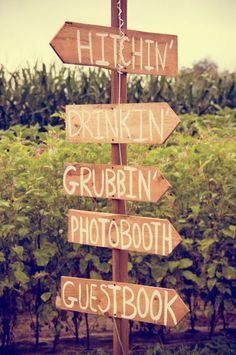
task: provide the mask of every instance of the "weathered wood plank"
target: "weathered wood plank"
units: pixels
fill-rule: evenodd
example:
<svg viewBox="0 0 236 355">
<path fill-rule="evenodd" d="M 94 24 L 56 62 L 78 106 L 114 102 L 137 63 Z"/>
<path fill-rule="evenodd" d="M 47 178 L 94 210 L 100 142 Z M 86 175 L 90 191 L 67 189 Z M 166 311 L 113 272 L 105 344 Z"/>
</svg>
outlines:
<svg viewBox="0 0 236 355">
<path fill-rule="evenodd" d="M 69 64 L 77 64 L 101 67 L 131 73 L 176 76 L 178 71 L 177 56 L 177 35 L 161 34 L 129 30 L 124 30 L 124 37 L 122 38 L 118 29 L 114 27 L 108 27 L 85 24 L 70 22 L 66 22 L 53 39 L 50 44 L 62 61 Z"/>
<path fill-rule="evenodd" d="M 167 103 L 141 103 L 137 104 L 107 104 L 100 105 L 96 104 L 92 105 L 66 105 L 66 140 L 73 143 L 136 143 L 159 144 L 163 144 L 178 125 L 180 121 L 178 117 Z"/>
<path fill-rule="evenodd" d="M 175 290 L 157 287 L 145 286 L 121 282 L 86 279 L 71 277 L 61 277 L 61 301 L 59 305 L 61 309 L 100 315 L 106 315 L 119 318 L 134 320 L 173 327 L 187 314 L 189 310 Z"/>
<path fill-rule="evenodd" d="M 156 202 L 163 196 L 170 187 L 169 183 L 157 168 L 144 166 L 126 166 L 114 165 L 75 163 L 73 164 L 67 163 L 64 175 L 63 182 L 65 193 L 69 195 L 84 196 L 100 198 L 118 199 L 125 200 Z"/>
<path fill-rule="evenodd" d="M 68 215 L 69 219 L 68 238 L 70 242 L 95 246 L 139 252 L 166 256 L 169 255 L 182 240 L 179 234 L 167 219 L 163 219 L 151 218 L 118 214 L 76 210 L 70 209 Z"/>
</svg>

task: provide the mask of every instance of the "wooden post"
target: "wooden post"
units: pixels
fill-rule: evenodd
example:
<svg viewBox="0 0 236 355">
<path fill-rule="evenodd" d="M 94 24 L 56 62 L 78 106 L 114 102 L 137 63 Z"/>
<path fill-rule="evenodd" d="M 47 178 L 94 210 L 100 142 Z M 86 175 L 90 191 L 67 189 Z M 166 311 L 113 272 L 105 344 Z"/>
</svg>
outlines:
<svg viewBox="0 0 236 355">
<path fill-rule="evenodd" d="M 114 355 L 123 355 L 128 354 L 129 348 L 129 322 L 125 319 L 113 318 L 113 351 Z M 126 251 L 116 249 L 112 251 L 112 269 L 113 281 L 126 282 L 128 281 L 128 252 Z M 120 81 L 119 78 L 119 73 L 116 71 L 112 71 L 111 76 L 111 103 L 119 103 L 119 97 L 120 99 L 120 103 L 127 103 L 127 73 L 120 74 Z M 123 165 L 127 164 L 127 144 L 112 144 L 112 163 Z M 111 0 L 111 27 L 119 27 L 119 11 L 117 8 L 117 0 Z M 125 214 L 126 212 L 126 202 L 122 200 L 112 200 L 112 213 Z M 123 30 L 127 29 L 127 0 L 121 0 L 120 3 L 121 13 L 121 17 L 124 22 L 122 28 Z M 120 92 L 119 89 L 119 81 L 120 83 Z"/>
</svg>

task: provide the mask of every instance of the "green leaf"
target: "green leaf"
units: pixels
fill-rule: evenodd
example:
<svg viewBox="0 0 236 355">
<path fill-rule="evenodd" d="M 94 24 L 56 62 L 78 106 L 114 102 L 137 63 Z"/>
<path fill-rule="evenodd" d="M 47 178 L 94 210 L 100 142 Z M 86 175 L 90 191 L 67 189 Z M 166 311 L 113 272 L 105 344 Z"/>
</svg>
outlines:
<svg viewBox="0 0 236 355">
<path fill-rule="evenodd" d="M 198 278 L 192 271 L 186 270 L 187 271 L 183 271 L 182 274 L 185 278 L 186 279 L 190 281 L 194 281 L 193 282 L 197 283 L 198 279 Z"/>
<path fill-rule="evenodd" d="M 55 254 L 57 250 L 55 243 L 44 243 L 44 244 L 41 249 L 38 249 L 34 251 L 34 255 L 36 259 L 38 267 L 39 266 L 46 266 Z"/>
<path fill-rule="evenodd" d="M 154 279 L 158 282 L 160 282 L 167 274 L 167 266 L 159 267 L 161 266 L 158 266 L 151 268 L 151 272 Z"/>
<path fill-rule="evenodd" d="M 80 266 L 79 266 L 81 274 L 84 274 L 87 268 L 88 262 L 85 258 L 81 259 L 80 260 Z"/>
<path fill-rule="evenodd" d="M 94 254 L 91 255 L 91 259 L 92 263 L 96 266 L 96 268 L 100 269 L 99 268 L 101 264 L 100 260 L 98 256 Z"/>
<path fill-rule="evenodd" d="M 166 279 L 166 281 L 167 281 L 173 285 L 173 286 L 176 285 L 176 279 L 173 275 L 169 275 Z"/>
<path fill-rule="evenodd" d="M 7 201 L 0 199 L 0 207 L 10 207 L 10 203 L 11 202 Z"/>
<path fill-rule="evenodd" d="M 223 275 L 226 279 L 231 280 L 232 280 L 236 279 L 236 268 L 234 268 L 230 266 L 226 267 L 223 270 Z"/>
<path fill-rule="evenodd" d="M 208 238 L 204 239 L 200 241 L 199 240 L 200 246 L 202 251 L 207 251 L 212 245 L 218 241 L 217 238 Z"/>
<path fill-rule="evenodd" d="M 14 275 L 17 280 L 18 281 L 23 284 L 27 284 L 25 283 L 29 282 L 29 278 L 24 272 L 20 270 L 16 270 L 15 272 L 14 270 Z"/>
<path fill-rule="evenodd" d="M 228 227 L 230 228 L 228 229 L 223 229 L 223 233 L 226 237 L 235 238 L 236 238 L 236 226 L 232 225 Z"/>
<path fill-rule="evenodd" d="M 50 298 L 52 294 L 51 292 L 45 292 L 47 293 L 43 293 L 41 296 L 41 299 L 45 302 L 47 302 Z"/>
<path fill-rule="evenodd" d="M 192 260 L 187 258 L 184 258 L 180 260 L 179 263 L 179 268 L 181 269 L 185 269 L 191 266 L 192 266 L 193 262 Z"/>
<path fill-rule="evenodd" d="M 5 261 L 5 257 L 3 253 L 4 252 L 0 252 L 0 262 L 4 262 Z"/>
<path fill-rule="evenodd" d="M 208 267 L 207 271 L 210 278 L 213 278 L 214 277 L 216 272 L 217 264 L 213 263 Z"/>
<path fill-rule="evenodd" d="M 15 253 L 20 257 L 22 257 L 24 252 L 24 248 L 21 246 L 15 246 L 12 248 Z"/>
<path fill-rule="evenodd" d="M 178 267 L 180 262 L 178 261 L 170 261 L 169 260 L 168 265 L 170 272 L 173 272 L 175 268 L 176 269 Z"/>
<path fill-rule="evenodd" d="M 98 267 L 97 268 L 99 271 L 107 273 L 110 271 L 110 268 L 108 263 L 99 263 Z"/>
<path fill-rule="evenodd" d="M 206 309 L 205 307 L 205 312 L 204 312 L 207 318 L 210 318 L 212 315 L 214 311 L 214 307 L 210 304 L 211 305 L 207 305 Z"/>
<path fill-rule="evenodd" d="M 211 278 L 213 279 L 208 279 L 207 281 L 207 285 L 210 291 L 212 290 L 215 285 L 217 281 L 217 279 L 215 278 Z"/>
<path fill-rule="evenodd" d="M 91 271 L 90 274 L 90 278 L 95 279 L 100 279 L 98 280 L 102 279 L 101 275 L 97 272 L 95 271 Z"/>
<path fill-rule="evenodd" d="M 128 272 L 132 270 L 133 266 L 131 262 L 128 262 Z"/>
<path fill-rule="evenodd" d="M 44 271 L 40 271 L 42 272 L 36 272 L 34 276 L 32 276 L 36 279 L 40 279 L 45 277 L 48 276 L 48 273 Z"/>
</svg>

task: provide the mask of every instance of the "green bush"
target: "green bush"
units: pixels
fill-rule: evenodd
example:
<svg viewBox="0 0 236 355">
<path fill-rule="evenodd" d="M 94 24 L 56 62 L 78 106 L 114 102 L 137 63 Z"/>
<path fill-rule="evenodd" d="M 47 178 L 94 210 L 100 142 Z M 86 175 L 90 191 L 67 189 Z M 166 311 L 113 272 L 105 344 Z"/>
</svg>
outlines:
<svg viewBox="0 0 236 355">
<path fill-rule="evenodd" d="M 213 341 L 205 344 L 195 345 L 182 345 L 177 347 L 171 346 L 172 347 L 168 346 L 159 345 L 157 346 L 153 349 L 148 350 L 146 354 L 149 355 L 170 355 L 174 354 L 179 355 L 210 355 L 214 354 L 221 355 L 231 355 L 235 354 L 236 350 L 236 343 L 229 340 L 226 341 L 225 339 L 220 339 L 217 341 Z"/>
<path fill-rule="evenodd" d="M 32 314 L 32 327 L 35 332 L 36 343 L 38 343 L 41 327 L 47 324 L 51 325 L 54 336 L 58 336 L 67 312 L 58 312 L 54 305 L 55 297 L 60 287 L 59 283 L 61 275 L 66 275 L 107 279 L 111 279 L 111 250 L 67 243 L 67 213 L 69 208 L 108 212 L 111 208 L 109 201 L 65 196 L 62 189 L 63 162 L 86 162 L 109 163 L 111 154 L 110 145 L 92 144 L 73 145 L 65 142 L 64 131 L 59 127 L 48 126 L 44 133 L 37 124 L 30 128 L 19 126 L 1 132 L 0 152 L 0 317 L 6 343 L 20 313 L 27 310 Z M 222 319 L 225 329 L 229 324 L 228 314 L 235 305 L 236 294 L 235 221 L 235 139 L 236 127 L 235 123 L 236 111 L 227 109 L 214 116 L 207 115 L 200 117 L 187 115 L 182 117 L 182 123 L 178 131 L 172 135 L 164 146 L 130 145 L 128 153 L 128 163 L 158 166 L 173 186 L 171 192 L 157 204 L 151 203 L 128 203 L 128 213 L 170 219 L 184 239 L 182 244 L 168 257 L 140 254 L 130 254 L 130 282 L 174 288 L 178 291 L 190 308 L 190 324 L 194 330 L 197 318 L 205 316 L 212 334 L 218 321 Z"/>
</svg>

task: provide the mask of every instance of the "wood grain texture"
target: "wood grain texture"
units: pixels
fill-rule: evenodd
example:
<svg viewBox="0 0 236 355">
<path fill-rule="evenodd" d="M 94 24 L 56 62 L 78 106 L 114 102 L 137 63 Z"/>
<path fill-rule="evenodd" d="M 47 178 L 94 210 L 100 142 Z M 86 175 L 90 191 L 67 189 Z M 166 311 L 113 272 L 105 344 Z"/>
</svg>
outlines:
<svg viewBox="0 0 236 355">
<path fill-rule="evenodd" d="M 163 144 L 181 121 L 167 103 L 139 103 L 137 104 L 105 104 L 101 105 L 97 104 L 91 105 L 66 105 L 66 140 L 72 143 L 132 143 Z"/>
<path fill-rule="evenodd" d="M 69 221 L 68 236 L 68 240 L 74 243 L 125 250 L 166 256 L 169 255 L 182 240 L 179 234 L 167 219 L 151 218 L 118 214 L 76 210 L 70 209 L 68 215 Z"/>
<path fill-rule="evenodd" d="M 118 318 L 128 319 L 173 327 L 190 311 L 184 303 L 175 290 L 171 289 L 156 287 L 137 285 L 129 283 L 88 279 L 69 277 L 61 277 L 61 304 L 59 304 L 61 309 L 93 314 L 110 316 Z"/>
<path fill-rule="evenodd" d="M 109 164 L 97 164 L 75 163 L 74 164 L 66 163 L 66 167 L 63 180 L 65 193 L 71 195 L 114 199 L 151 202 L 157 202 L 167 191 L 170 187 L 169 183 L 157 168 L 148 166 L 129 166 Z M 122 210 L 120 213 L 124 213 Z"/>
<path fill-rule="evenodd" d="M 73 64 L 77 64 L 101 67 L 114 70 L 121 70 L 129 73 L 176 76 L 178 71 L 177 56 L 177 36 L 173 35 L 153 33 L 129 30 L 124 29 L 125 37 L 121 40 L 119 29 L 115 27 L 108 27 L 70 22 L 66 22 L 52 40 L 50 44 L 59 57 L 64 63 Z"/>
<path fill-rule="evenodd" d="M 119 355 L 128 354 L 129 350 L 129 321 L 125 319 L 113 319 L 113 351 L 114 355 Z M 112 70 L 111 73 L 111 103 L 116 104 L 127 103 L 127 73 L 123 73 Z M 127 282 L 128 280 L 128 252 L 123 250 L 113 249 L 112 252 L 112 281 Z M 119 16 L 123 21 L 123 29 L 127 30 L 127 0 L 120 0 L 121 17 L 119 15 L 119 11 L 117 5 L 117 0 L 111 0 L 111 26 L 118 28 L 120 24 Z M 112 164 L 127 165 L 127 144 L 111 144 L 112 152 Z M 126 201 L 113 199 L 112 202 L 112 213 L 127 213 L 127 208 Z"/>
</svg>

